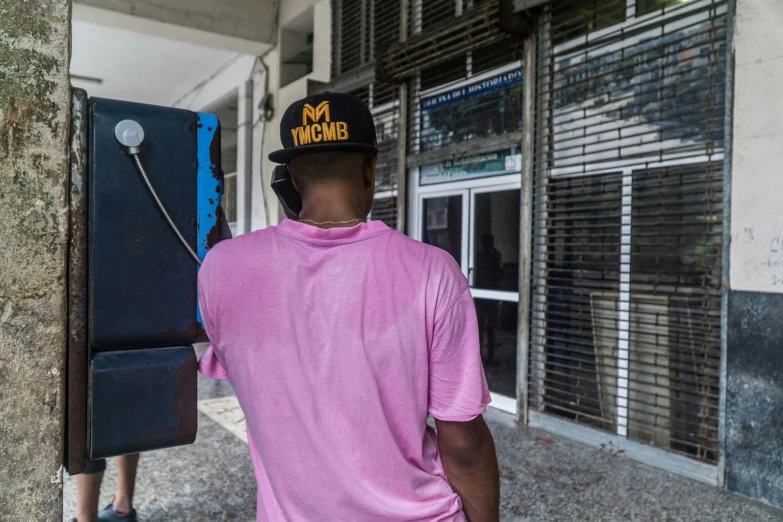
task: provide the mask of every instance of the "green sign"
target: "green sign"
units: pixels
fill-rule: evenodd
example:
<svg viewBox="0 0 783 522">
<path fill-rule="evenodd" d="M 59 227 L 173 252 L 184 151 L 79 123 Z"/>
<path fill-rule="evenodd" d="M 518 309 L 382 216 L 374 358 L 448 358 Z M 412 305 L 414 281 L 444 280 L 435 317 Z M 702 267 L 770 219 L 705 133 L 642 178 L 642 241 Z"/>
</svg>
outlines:
<svg viewBox="0 0 783 522">
<path fill-rule="evenodd" d="M 427 185 L 441 183 L 521 172 L 522 162 L 521 154 L 513 150 L 508 150 L 464 157 L 422 167 L 420 173 L 420 185 Z"/>
</svg>

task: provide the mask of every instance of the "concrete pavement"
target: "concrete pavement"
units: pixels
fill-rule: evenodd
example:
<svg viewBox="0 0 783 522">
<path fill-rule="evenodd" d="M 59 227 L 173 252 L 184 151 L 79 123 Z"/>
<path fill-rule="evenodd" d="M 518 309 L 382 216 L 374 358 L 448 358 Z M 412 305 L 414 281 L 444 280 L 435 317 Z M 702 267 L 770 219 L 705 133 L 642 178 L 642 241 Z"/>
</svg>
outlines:
<svg viewBox="0 0 783 522">
<path fill-rule="evenodd" d="M 783 521 L 783 512 L 726 492 L 714 487 L 677 476 L 537 430 L 520 426 L 508 415 L 491 409 L 486 417 L 495 437 L 501 468 L 502 521 L 506 522 L 593 521 L 691 521 L 762 522 Z M 256 489 L 246 443 L 200 411 L 198 439 L 192 446 L 163 450 L 143 455 L 140 465 L 135 502 L 141 522 L 162 521 L 180 522 L 253 521 L 255 515 Z M 232 396 L 233 392 L 228 384 L 199 376 L 199 399 Z M 65 483 L 65 520 L 70 520 L 75 504 L 75 489 L 72 478 L 67 477 Z M 104 481 L 101 504 L 110 503 L 114 485 L 114 468 L 111 460 Z"/>
</svg>

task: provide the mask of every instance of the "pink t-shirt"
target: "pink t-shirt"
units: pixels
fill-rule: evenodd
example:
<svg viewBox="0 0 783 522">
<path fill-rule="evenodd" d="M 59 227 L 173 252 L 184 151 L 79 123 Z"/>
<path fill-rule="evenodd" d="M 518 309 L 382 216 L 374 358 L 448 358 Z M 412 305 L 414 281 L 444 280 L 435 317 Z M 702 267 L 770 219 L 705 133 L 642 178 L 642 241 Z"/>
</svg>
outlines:
<svg viewBox="0 0 783 522">
<path fill-rule="evenodd" d="M 282 224 L 220 243 L 210 251 L 199 273 L 199 305 L 211 344 L 199 364 L 201 373 L 231 382 L 246 417 L 250 451 L 258 485 L 257 520 L 273 522 L 322 522 L 465 521 L 461 503 L 446 477 L 439 454 L 436 433 L 426 425 L 428 413 L 441 420 L 467 421 L 483 413 L 490 400 L 480 357 L 476 315 L 466 279 L 449 253 L 413 240 L 376 221 L 349 228 L 321 229 L 286 219 Z"/>
</svg>

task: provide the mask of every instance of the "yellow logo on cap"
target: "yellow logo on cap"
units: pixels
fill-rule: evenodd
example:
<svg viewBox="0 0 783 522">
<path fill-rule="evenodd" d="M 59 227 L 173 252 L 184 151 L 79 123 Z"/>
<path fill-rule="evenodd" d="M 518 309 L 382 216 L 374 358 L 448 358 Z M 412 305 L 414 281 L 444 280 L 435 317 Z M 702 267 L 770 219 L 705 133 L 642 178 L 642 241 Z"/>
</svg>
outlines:
<svg viewBox="0 0 783 522">
<path fill-rule="evenodd" d="M 312 143 L 316 143 L 334 141 L 344 141 L 349 139 L 348 126 L 346 122 L 332 122 L 331 119 L 329 101 L 323 101 L 315 108 L 308 104 L 304 105 L 302 113 L 302 126 L 293 128 L 291 130 L 292 135 L 295 146 L 308 145 Z M 308 118 L 313 123 L 308 125 Z M 323 122 L 319 121 L 323 118 Z"/>
<path fill-rule="evenodd" d="M 315 108 L 308 104 L 305 104 L 303 110 L 303 126 L 307 126 L 308 122 L 308 116 L 312 122 L 317 122 L 320 120 L 321 116 L 325 116 L 325 121 L 330 123 L 330 109 L 328 101 L 323 101 Z"/>
</svg>

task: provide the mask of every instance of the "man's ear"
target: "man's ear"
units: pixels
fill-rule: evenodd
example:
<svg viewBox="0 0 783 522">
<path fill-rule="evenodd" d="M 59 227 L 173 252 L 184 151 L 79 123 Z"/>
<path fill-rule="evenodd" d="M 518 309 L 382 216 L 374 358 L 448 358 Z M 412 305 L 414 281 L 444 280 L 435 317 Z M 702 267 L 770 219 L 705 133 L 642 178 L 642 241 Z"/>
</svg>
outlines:
<svg viewBox="0 0 783 522">
<path fill-rule="evenodd" d="M 374 187 L 375 185 L 376 170 L 378 158 L 377 155 L 369 158 L 369 160 L 366 165 L 364 176 L 364 184 L 366 188 Z"/>
<path fill-rule="evenodd" d="M 300 188 L 296 179 L 296 177 L 293 170 L 289 164 L 286 165 L 293 185 L 295 190 L 301 194 Z"/>
</svg>

